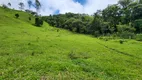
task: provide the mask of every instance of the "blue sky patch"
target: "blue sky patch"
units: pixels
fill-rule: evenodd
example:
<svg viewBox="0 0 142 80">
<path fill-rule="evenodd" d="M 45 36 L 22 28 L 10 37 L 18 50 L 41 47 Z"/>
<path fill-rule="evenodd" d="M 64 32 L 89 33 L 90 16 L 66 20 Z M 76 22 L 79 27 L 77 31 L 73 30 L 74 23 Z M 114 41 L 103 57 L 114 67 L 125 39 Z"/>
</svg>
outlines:
<svg viewBox="0 0 142 80">
<path fill-rule="evenodd" d="M 77 2 L 81 4 L 81 5 L 85 5 L 87 2 L 87 0 L 74 0 L 72 1 Z"/>
<path fill-rule="evenodd" d="M 57 10 L 53 13 L 56 15 L 60 13 L 60 10 Z"/>
</svg>

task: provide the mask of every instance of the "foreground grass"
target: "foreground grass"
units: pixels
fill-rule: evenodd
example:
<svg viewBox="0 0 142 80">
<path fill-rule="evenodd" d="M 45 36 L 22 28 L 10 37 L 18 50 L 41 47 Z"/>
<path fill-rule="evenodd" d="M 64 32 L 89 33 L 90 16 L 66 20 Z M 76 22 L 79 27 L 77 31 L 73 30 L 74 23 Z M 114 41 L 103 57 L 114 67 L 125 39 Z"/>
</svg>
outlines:
<svg viewBox="0 0 142 80">
<path fill-rule="evenodd" d="M 0 20 L 0 80 L 11 80 L 15 79 L 22 80 L 22 79 L 29 80 L 35 80 L 39 79 L 44 80 L 44 79 L 55 80 L 107 80 L 142 80 L 142 67 L 141 69 L 142 63 L 142 43 L 135 41 L 131 40 L 127 40 L 124 44 L 119 44 L 119 40 L 103 41 L 90 36 L 72 33 L 65 30 L 59 29 L 52 27 L 45 23 L 44 23 L 43 27 L 38 27 L 32 26 L 33 21 L 28 21 L 28 14 L 22 12 L 16 11 L 10 10 L 12 11 L 7 11 L 0 8 L 1 13 L 0 14 L 0 18 L 3 20 Z M 20 13 L 20 18 L 16 19 L 13 15 L 16 13 Z"/>
</svg>

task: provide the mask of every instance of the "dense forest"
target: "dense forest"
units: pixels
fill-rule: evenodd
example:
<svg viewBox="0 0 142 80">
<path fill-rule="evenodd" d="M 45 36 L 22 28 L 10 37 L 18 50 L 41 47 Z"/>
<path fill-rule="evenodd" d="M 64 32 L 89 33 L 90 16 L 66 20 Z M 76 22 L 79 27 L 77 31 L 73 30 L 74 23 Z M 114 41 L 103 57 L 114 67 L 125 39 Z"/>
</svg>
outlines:
<svg viewBox="0 0 142 80">
<path fill-rule="evenodd" d="M 43 19 L 52 26 L 56 27 L 61 28 L 67 29 L 74 32 L 86 34 L 91 34 L 97 37 L 100 36 L 116 36 L 122 38 L 128 38 L 130 39 L 135 38 L 136 34 L 138 34 L 142 33 L 142 0 L 119 0 L 117 4 L 109 5 L 108 6 L 108 7 L 102 10 L 97 10 L 92 16 L 85 14 L 81 14 L 69 13 L 56 15 L 44 16 Z"/>
</svg>

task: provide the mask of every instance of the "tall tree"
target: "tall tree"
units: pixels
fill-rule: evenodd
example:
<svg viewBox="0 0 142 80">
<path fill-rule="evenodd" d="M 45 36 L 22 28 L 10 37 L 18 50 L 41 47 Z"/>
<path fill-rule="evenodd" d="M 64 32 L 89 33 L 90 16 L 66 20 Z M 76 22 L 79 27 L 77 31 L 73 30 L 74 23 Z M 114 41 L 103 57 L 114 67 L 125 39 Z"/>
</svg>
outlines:
<svg viewBox="0 0 142 80">
<path fill-rule="evenodd" d="M 23 2 L 20 2 L 19 5 L 21 7 L 18 7 L 22 10 L 23 10 L 25 6 Z"/>
<path fill-rule="evenodd" d="M 137 5 L 138 2 L 135 0 L 119 0 L 119 3 L 122 8 L 121 11 L 121 22 L 124 24 L 128 24 L 132 21 L 132 17 L 131 16 L 133 11 L 132 11 L 135 5 Z"/>
<path fill-rule="evenodd" d="M 142 4 L 137 4 L 139 5 L 134 6 L 133 10 L 132 15 L 133 20 L 140 19 L 142 19 Z"/>
<path fill-rule="evenodd" d="M 41 9 L 41 5 L 39 1 L 39 0 L 35 0 L 35 3 L 37 12 L 39 12 L 40 7 Z"/>
<path fill-rule="evenodd" d="M 96 36 L 100 35 L 101 31 L 101 28 L 103 20 L 101 14 L 100 10 L 98 10 L 94 15 L 94 20 L 92 22 L 90 27 L 89 28 L 89 33 L 90 33 Z"/>
<path fill-rule="evenodd" d="M 28 3 L 27 1 L 29 8 L 30 9 L 32 5 L 33 4 L 31 0 L 28 0 Z"/>
<path fill-rule="evenodd" d="M 8 6 L 11 7 L 11 3 L 9 1 Z"/>
<path fill-rule="evenodd" d="M 142 4 L 142 0 L 139 0 L 139 3 Z"/>
<path fill-rule="evenodd" d="M 126 8 L 130 3 L 134 1 L 135 0 L 119 0 L 118 3 L 124 8 Z"/>
<path fill-rule="evenodd" d="M 102 11 L 102 16 L 104 21 L 106 22 L 110 22 L 110 26 L 115 29 L 114 31 L 118 30 L 116 29 L 116 25 L 119 24 L 121 16 L 121 10 L 119 6 L 117 5 L 109 5 L 107 8 Z"/>
</svg>

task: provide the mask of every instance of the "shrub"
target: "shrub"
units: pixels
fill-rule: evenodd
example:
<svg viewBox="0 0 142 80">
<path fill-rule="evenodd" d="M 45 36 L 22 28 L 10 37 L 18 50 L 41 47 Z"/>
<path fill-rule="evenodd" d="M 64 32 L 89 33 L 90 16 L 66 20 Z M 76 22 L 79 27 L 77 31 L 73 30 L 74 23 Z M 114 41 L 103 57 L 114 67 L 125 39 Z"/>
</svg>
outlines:
<svg viewBox="0 0 142 80">
<path fill-rule="evenodd" d="M 38 15 L 37 12 L 31 12 L 31 13 L 33 16 L 37 16 Z"/>
<path fill-rule="evenodd" d="M 15 14 L 15 17 L 18 18 L 19 18 L 19 14 Z"/>
<path fill-rule="evenodd" d="M 135 28 L 127 25 L 117 25 L 118 32 L 121 33 L 125 32 L 125 31 L 133 33 L 137 30 Z"/>
<path fill-rule="evenodd" d="M 124 40 L 121 40 L 119 41 L 121 45 L 122 44 L 124 43 Z"/>
<path fill-rule="evenodd" d="M 1 6 L 4 8 L 9 8 L 4 4 Z"/>
<path fill-rule="evenodd" d="M 136 37 L 137 42 L 138 41 L 142 41 L 142 34 L 137 34 Z"/>
<path fill-rule="evenodd" d="M 88 53 L 80 52 L 82 53 L 76 53 L 72 51 L 68 56 L 69 56 L 69 58 L 73 60 L 74 59 L 87 59 L 91 57 Z"/>
<path fill-rule="evenodd" d="M 40 27 L 41 26 L 43 25 L 43 20 L 38 18 L 39 17 L 35 18 L 35 25 Z"/>
<path fill-rule="evenodd" d="M 36 26 L 40 26 L 39 22 L 39 18 L 35 18 L 35 24 Z"/>
<path fill-rule="evenodd" d="M 127 31 L 123 32 L 118 34 L 118 35 L 120 38 L 129 39 L 134 39 L 135 38 L 135 34 Z"/>
<path fill-rule="evenodd" d="M 95 31 L 94 34 L 95 37 L 99 37 L 101 35 L 99 31 Z"/>
<path fill-rule="evenodd" d="M 43 26 L 43 20 L 41 18 L 39 21 L 41 26 L 42 24 Z"/>
<path fill-rule="evenodd" d="M 25 12 L 30 13 L 32 13 L 32 11 L 27 9 L 26 8 Z"/>
<path fill-rule="evenodd" d="M 29 17 L 29 21 L 31 21 L 31 17 Z"/>
<path fill-rule="evenodd" d="M 111 36 L 100 36 L 99 39 L 102 40 L 106 41 L 115 39 L 115 37 Z"/>
<path fill-rule="evenodd" d="M 118 36 L 121 38 L 128 39 L 134 39 L 135 37 L 135 33 L 134 35 L 135 29 L 136 28 L 126 25 L 117 25 L 118 32 Z"/>
</svg>

